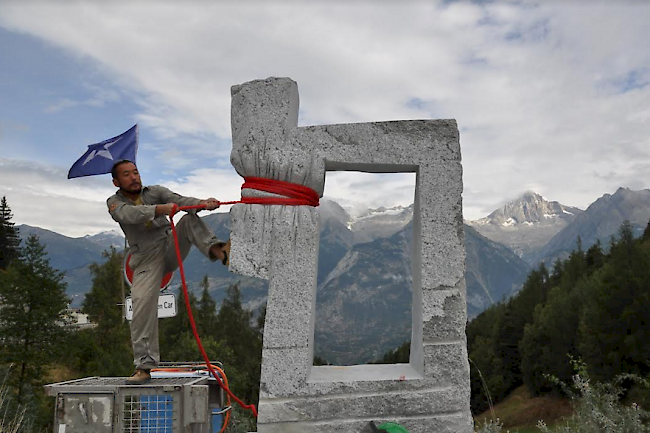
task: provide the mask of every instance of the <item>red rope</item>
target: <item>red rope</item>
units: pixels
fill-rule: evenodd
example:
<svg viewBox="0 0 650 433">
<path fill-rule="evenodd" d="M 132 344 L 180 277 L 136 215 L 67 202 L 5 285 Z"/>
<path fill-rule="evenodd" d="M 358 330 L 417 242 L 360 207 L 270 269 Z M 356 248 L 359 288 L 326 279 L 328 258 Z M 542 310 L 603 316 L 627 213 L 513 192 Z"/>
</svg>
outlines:
<svg viewBox="0 0 650 433">
<path fill-rule="evenodd" d="M 193 334 L 201 354 L 211 375 L 216 379 L 220 387 L 226 391 L 228 395 L 234 399 L 243 409 L 248 409 L 252 411 L 254 416 L 257 417 L 257 410 L 254 404 L 247 405 L 230 391 L 229 387 L 223 382 L 215 371 L 211 364 L 208 356 L 202 344 L 191 309 L 183 265 L 183 259 L 178 244 L 178 239 L 173 217 L 179 210 L 198 209 L 205 208 L 205 205 L 188 206 L 182 207 L 174 205 L 170 216 L 172 233 L 174 238 L 176 255 L 178 261 L 185 302 Z"/>
<path fill-rule="evenodd" d="M 271 197 L 242 197 L 240 201 L 219 202 L 220 205 L 225 205 L 241 203 L 250 204 L 279 205 L 298 205 L 319 206 L 319 195 L 311 188 L 301 185 L 269 179 L 253 177 L 247 177 L 241 189 L 254 189 L 286 196 L 281 198 Z M 178 239 L 173 217 L 178 212 L 182 210 L 199 209 L 204 209 L 206 205 L 182 206 L 174 205 L 170 217 L 171 227 L 175 245 L 175 250 L 179 266 L 179 271 L 181 279 L 186 307 L 192 330 L 198 347 L 210 373 L 217 381 L 220 387 L 244 409 L 252 410 L 253 414 L 257 419 L 257 410 L 254 404 L 247 405 L 230 391 L 228 386 L 215 371 L 202 344 L 191 309 L 181 253 L 178 244 Z"/>
<path fill-rule="evenodd" d="M 277 205 L 291 205 L 295 206 L 306 205 L 315 207 L 319 205 L 319 196 L 317 192 L 310 188 L 299 184 L 270 179 L 255 177 L 244 177 L 245 181 L 241 188 L 242 190 L 247 189 L 252 189 L 282 195 L 285 197 L 243 197 L 237 201 L 220 202 L 221 205 L 228 205 L 241 203 L 248 204 Z"/>
</svg>

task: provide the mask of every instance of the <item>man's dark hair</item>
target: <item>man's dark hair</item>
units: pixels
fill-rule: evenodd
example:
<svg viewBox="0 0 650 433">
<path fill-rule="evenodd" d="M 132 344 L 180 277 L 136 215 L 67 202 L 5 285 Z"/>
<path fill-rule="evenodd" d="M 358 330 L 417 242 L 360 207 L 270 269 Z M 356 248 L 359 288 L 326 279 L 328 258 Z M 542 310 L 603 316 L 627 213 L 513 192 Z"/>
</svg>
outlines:
<svg viewBox="0 0 650 433">
<path fill-rule="evenodd" d="M 126 159 L 120 160 L 119 160 L 113 164 L 111 171 L 112 177 L 113 179 L 117 179 L 118 167 L 123 164 L 126 163 L 131 163 L 135 165 L 136 164 L 132 161 Z"/>
</svg>

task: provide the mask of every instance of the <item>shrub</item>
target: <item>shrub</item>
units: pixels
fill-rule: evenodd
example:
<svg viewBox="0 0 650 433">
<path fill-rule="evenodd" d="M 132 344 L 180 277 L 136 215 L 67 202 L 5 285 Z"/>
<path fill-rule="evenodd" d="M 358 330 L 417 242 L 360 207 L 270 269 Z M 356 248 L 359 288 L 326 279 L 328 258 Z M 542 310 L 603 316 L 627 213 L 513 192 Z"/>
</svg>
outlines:
<svg viewBox="0 0 650 433">
<path fill-rule="evenodd" d="M 25 412 L 25 408 L 21 406 L 16 409 L 12 408 L 12 405 L 8 395 L 8 389 L 4 381 L 0 387 L 0 432 L 5 433 L 17 433 L 22 431 Z"/>
<path fill-rule="evenodd" d="M 497 420 L 493 420 L 485 421 L 476 431 L 476 433 L 502 433 L 503 431 L 502 426 L 498 418 Z"/>
<path fill-rule="evenodd" d="M 548 377 L 563 389 L 574 401 L 575 414 L 566 421 L 566 425 L 557 426 L 551 430 L 543 421 L 539 422 L 538 426 L 542 432 L 567 433 L 635 433 L 650 432 L 650 426 L 644 424 L 650 417 L 650 412 L 642 409 L 636 404 L 625 406 L 619 402 L 624 390 L 620 383 L 624 381 L 633 381 L 648 386 L 647 381 L 635 375 L 626 374 L 618 376 L 613 383 L 591 383 L 584 362 L 577 360 L 571 360 L 576 373 L 573 377 L 573 386 L 569 387 L 555 378 Z"/>
</svg>

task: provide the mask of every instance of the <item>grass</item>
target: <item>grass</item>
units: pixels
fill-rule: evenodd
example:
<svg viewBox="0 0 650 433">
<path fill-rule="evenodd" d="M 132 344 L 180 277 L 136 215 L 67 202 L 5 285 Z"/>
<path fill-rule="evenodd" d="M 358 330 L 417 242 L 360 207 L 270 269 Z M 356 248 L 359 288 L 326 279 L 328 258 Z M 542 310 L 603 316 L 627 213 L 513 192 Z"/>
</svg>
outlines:
<svg viewBox="0 0 650 433">
<path fill-rule="evenodd" d="M 530 395 L 525 386 L 520 386 L 511 392 L 505 400 L 494 406 L 494 415 L 500 422 L 503 428 L 511 433 L 539 433 L 540 429 L 536 427 L 539 420 L 543 420 L 549 425 L 555 424 L 572 415 L 573 409 L 570 400 L 549 396 L 535 397 Z M 489 410 L 475 417 L 475 425 L 480 426 L 492 420 L 492 414 Z"/>
<path fill-rule="evenodd" d="M 512 392 L 503 402 L 495 406 L 493 410 L 476 417 L 476 427 L 480 433 L 530 433 L 534 432 L 551 433 L 650 433 L 650 412 L 634 401 L 630 404 L 624 400 L 636 400 L 644 404 L 650 397 L 650 380 L 631 374 L 621 374 L 612 381 L 603 383 L 592 383 L 587 373 L 586 366 L 582 361 L 571 359 L 575 372 L 572 383 L 568 385 L 551 376 L 548 377 L 571 398 L 572 405 L 566 400 L 549 397 L 531 397 L 525 388 L 521 387 Z M 623 383 L 633 383 L 643 387 L 630 392 L 622 402 L 621 397 L 625 395 Z"/>
<path fill-rule="evenodd" d="M 6 376 L 0 385 L 0 432 L 5 433 L 16 433 L 20 431 L 23 424 L 25 413 L 25 408 L 21 406 L 16 409 L 12 410 L 9 407 L 8 389 L 6 385 Z"/>
<path fill-rule="evenodd" d="M 50 366 L 46 367 L 45 378 L 45 383 L 54 383 L 61 382 L 73 379 L 78 377 L 79 375 L 74 372 L 72 368 L 59 364 L 55 364 Z"/>
</svg>

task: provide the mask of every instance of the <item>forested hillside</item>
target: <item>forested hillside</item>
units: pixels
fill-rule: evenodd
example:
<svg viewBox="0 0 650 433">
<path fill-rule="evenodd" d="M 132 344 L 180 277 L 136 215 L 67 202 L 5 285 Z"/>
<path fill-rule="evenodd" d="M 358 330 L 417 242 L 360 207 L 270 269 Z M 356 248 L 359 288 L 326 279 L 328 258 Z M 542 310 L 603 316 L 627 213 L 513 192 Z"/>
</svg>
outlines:
<svg viewBox="0 0 650 433">
<path fill-rule="evenodd" d="M 632 226 L 625 221 L 608 249 L 598 243 L 583 252 L 579 239 L 578 246 L 566 260 L 556 262 L 550 270 L 542 264 L 530 273 L 521 291 L 509 300 L 492 306 L 469 323 L 467 328 L 468 348 L 472 371 L 472 411 L 478 413 L 489 408 L 486 389 L 496 403 L 516 387 L 523 384 L 536 396 L 556 389 L 548 374 L 570 383 L 572 371 L 570 357 L 581 358 L 586 364 L 590 377 L 600 381 L 610 380 L 621 373 L 649 374 L 650 368 L 650 222 L 640 238 L 634 238 Z"/>
</svg>

